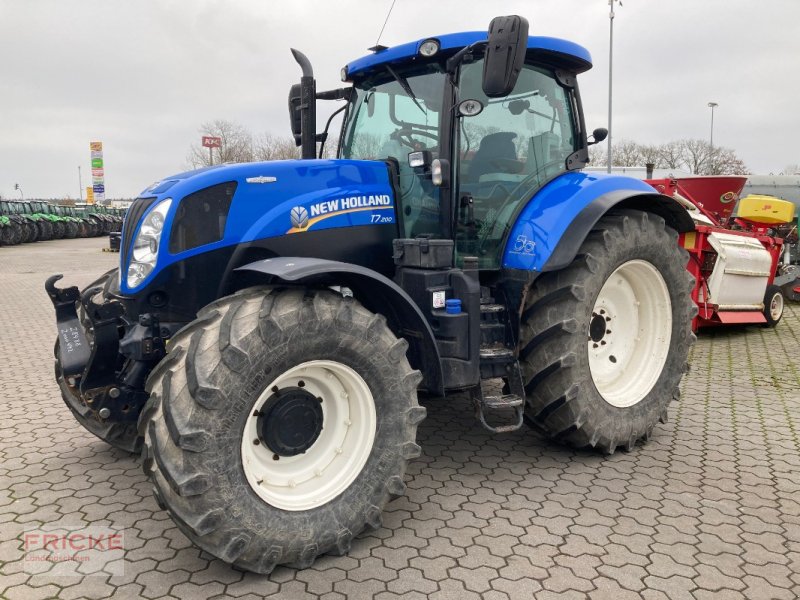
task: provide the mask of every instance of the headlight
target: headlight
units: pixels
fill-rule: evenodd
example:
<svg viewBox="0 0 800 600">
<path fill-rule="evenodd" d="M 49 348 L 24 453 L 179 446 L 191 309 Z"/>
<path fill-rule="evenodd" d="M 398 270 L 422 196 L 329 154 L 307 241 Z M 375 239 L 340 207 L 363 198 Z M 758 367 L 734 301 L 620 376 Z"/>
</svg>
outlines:
<svg viewBox="0 0 800 600">
<path fill-rule="evenodd" d="M 171 199 L 165 199 L 157 204 L 150 210 L 142 223 L 134 240 L 131 258 L 127 273 L 127 287 L 136 288 L 152 272 L 155 267 L 166 215 L 171 205 Z"/>
</svg>

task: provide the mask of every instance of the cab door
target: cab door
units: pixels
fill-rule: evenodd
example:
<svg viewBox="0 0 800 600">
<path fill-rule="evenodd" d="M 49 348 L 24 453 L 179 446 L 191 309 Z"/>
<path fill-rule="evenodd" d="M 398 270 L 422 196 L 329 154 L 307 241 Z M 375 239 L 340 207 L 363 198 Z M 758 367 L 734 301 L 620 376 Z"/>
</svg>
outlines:
<svg viewBox="0 0 800 600">
<path fill-rule="evenodd" d="M 457 101 L 478 100 L 483 106 L 481 112 L 473 116 L 458 116 L 454 160 L 456 216 L 455 238 L 457 258 L 477 255 L 481 269 L 499 269 L 505 235 L 519 211 L 545 183 L 567 170 L 567 159 L 578 148 L 579 140 L 576 124 L 576 102 L 571 89 L 560 84 L 553 69 L 530 64 L 525 65 L 511 94 L 503 98 L 488 98 L 481 89 L 483 59 L 461 67 Z"/>
</svg>

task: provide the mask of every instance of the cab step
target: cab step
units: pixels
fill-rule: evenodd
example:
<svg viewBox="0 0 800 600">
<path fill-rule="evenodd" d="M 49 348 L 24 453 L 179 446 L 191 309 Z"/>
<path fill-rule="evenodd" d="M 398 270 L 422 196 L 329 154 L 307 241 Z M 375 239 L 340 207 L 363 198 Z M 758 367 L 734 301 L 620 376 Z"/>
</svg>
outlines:
<svg viewBox="0 0 800 600">
<path fill-rule="evenodd" d="M 525 402 L 524 389 L 518 362 L 512 358 L 514 354 L 509 352 L 513 361 L 508 363 L 509 367 L 506 374 L 508 386 L 510 393 L 498 395 L 485 395 L 482 385 L 475 386 L 470 393 L 476 413 L 476 417 L 484 428 L 493 433 L 502 433 L 516 431 L 523 425 L 523 418 Z M 505 423 L 495 423 L 499 419 L 506 419 Z M 513 411 L 510 416 L 509 411 Z M 491 419 L 486 418 L 491 415 Z"/>
</svg>

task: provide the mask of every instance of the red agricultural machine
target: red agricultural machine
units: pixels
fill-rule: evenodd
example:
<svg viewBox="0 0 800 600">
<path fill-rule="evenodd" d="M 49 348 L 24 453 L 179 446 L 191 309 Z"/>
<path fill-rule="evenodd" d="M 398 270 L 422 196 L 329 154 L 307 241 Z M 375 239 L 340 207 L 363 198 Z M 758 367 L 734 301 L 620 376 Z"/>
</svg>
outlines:
<svg viewBox="0 0 800 600">
<path fill-rule="evenodd" d="M 797 266 L 790 264 L 787 242 L 797 242 L 797 230 L 794 204 L 774 197 L 753 195 L 738 199 L 748 177 L 736 176 L 711 176 L 646 180 L 657 190 L 676 199 L 689 211 L 695 223 L 695 231 L 680 234 L 679 244 L 689 252 L 688 270 L 694 275 L 696 281 L 692 296 L 700 311 L 693 322 L 693 330 L 703 327 L 739 324 L 761 324 L 775 327 L 782 315 L 786 295 L 800 294 L 799 283 L 795 278 Z M 738 201 L 738 213 L 733 214 Z M 784 286 L 777 285 L 782 279 Z"/>
</svg>

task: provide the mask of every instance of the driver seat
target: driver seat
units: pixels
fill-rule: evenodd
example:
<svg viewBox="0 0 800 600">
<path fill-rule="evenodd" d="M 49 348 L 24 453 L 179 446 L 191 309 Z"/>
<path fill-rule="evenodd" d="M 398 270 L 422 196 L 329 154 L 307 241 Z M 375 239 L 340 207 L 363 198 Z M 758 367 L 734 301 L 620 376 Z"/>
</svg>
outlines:
<svg viewBox="0 0 800 600">
<path fill-rule="evenodd" d="M 469 181 L 477 183 L 482 175 L 489 173 L 501 173 L 508 172 L 503 167 L 493 162 L 494 159 L 501 159 L 513 161 L 517 161 L 516 148 L 513 140 L 518 135 L 513 132 L 495 132 L 483 137 L 469 167 Z"/>
</svg>

